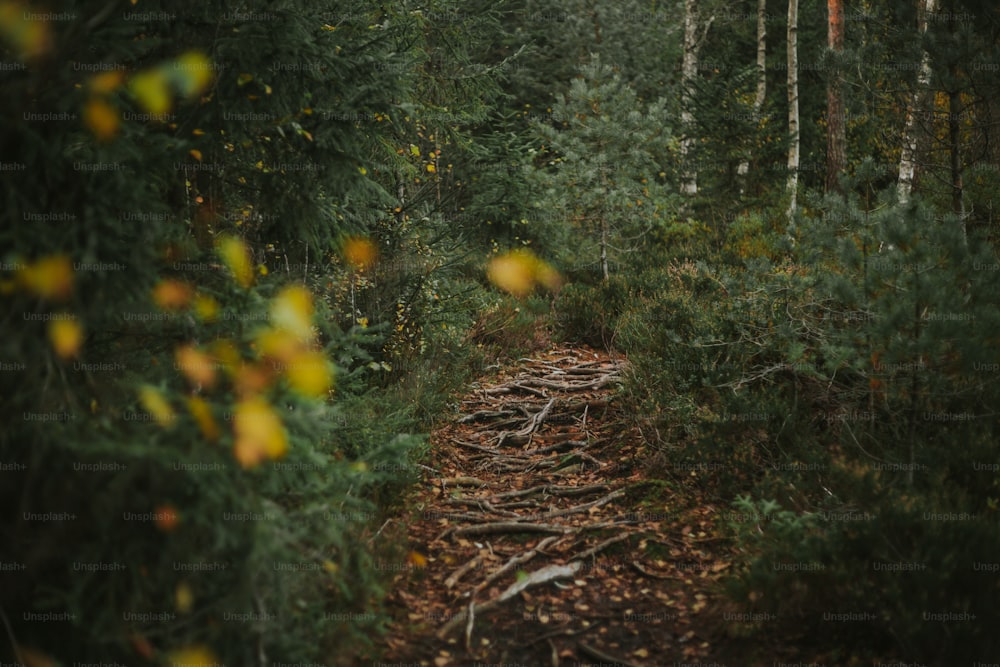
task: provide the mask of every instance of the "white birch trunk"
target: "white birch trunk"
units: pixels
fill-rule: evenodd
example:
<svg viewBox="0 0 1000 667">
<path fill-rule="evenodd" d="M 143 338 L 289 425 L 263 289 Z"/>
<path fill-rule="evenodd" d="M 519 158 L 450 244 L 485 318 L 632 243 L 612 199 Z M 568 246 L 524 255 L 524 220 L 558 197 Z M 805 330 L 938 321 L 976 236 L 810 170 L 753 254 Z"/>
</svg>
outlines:
<svg viewBox="0 0 1000 667">
<path fill-rule="evenodd" d="M 757 56 L 756 60 L 757 70 L 757 82 L 756 93 L 753 108 L 753 116 L 755 120 L 759 120 L 759 116 L 766 98 L 766 10 L 767 0 L 758 0 L 757 19 Z M 741 198 L 744 194 L 746 176 L 749 172 L 749 159 L 744 159 L 739 165 L 737 171 Z"/>
<path fill-rule="evenodd" d="M 682 166 L 680 190 L 683 195 L 697 195 L 697 168 L 688 164 L 696 141 L 695 134 L 693 106 L 689 91 L 697 76 L 700 49 L 715 17 L 711 17 L 702 30 L 700 25 L 697 0 L 685 0 L 685 15 L 684 20 L 685 28 L 682 67 L 682 102 L 681 120 L 683 131 L 683 137 L 679 147 Z"/>
<path fill-rule="evenodd" d="M 916 87 L 911 96 L 907 109 L 901 144 L 898 182 L 899 201 L 904 204 L 908 202 L 912 192 L 917 148 L 916 120 L 931 79 L 931 73 L 930 52 L 924 51 L 922 55 L 920 68 L 918 75 Z M 927 17 L 937 11 L 938 0 L 923 0 L 923 11 L 919 20 L 919 31 L 921 36 L 927 31 Z"/>
<path fill-rule="evenodd" d="M 789 0 L 788 8 L 787 51 L 788 100 L 789 110 L 789 129 L 790 141 L 787 164 L 788 173 L 786 187 L 790 196 L 790 200 L 787 214 L 789 226 L 793 225 L 793 217 L 797 208 L 797 191 L 800 145 L 797 42 L 798 0 Z"/>
</svg>

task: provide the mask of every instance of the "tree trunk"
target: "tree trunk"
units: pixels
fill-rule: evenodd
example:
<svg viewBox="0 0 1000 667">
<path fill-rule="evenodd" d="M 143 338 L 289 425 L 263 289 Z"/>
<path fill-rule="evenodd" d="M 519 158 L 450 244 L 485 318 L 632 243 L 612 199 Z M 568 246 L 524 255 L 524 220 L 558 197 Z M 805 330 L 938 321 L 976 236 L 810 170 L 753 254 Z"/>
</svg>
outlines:
<svg viewBox="0 0 1000 667">
<path fill-rule="evenodd" d="M 766 98 L 766 10 L 767 0 L 758 0 L 757 19 L 757 86 L 753 109 L 753 116 L 755 121 L 759 121 L 759 116 Z M 739 165 L 737 171 L 741 198 L 745 194 L 746 176 L 749 170 L 749 159 L 745 158 Z"/>
<path fill-rule="evenodd" d="M 797 193 L 800 143 L 798 79 L 797 29 L 798 17 L 798 0 L 789 0 L 788 9 L 787 46 L 787 62 L 789 121 L 790 143 L 788 153 L 787 168 L 788 172 L 786 187 L 790 196 L 789 206 L 787 212 L 789 227 L 793 226 L 794 215 L 797 208 Z"/>
<path fill-rule="evenodd" d="M 912 93 L 908 104 L 902 138 L 898 180 L 898 191 L 900 203 L 905 203 L 909 201 L 912 190 L 915 168 L 917 148 L 917 116 L 922 108 L 926 92 L 930 84 L 931 74 L 930 53 L 925 50 L 922 56 L 915 90 Z M 927 29 L 928 16 L 934 13 L 937 8 L 937 0 L 923 0 L 923 9 L 919 21 L 919 32 L 922 38 Z"/>
<path fill-rule="evenodd" d="M 605 217 L 602 216 L 601 220 L 600 237 L 600 257 L 603 281 L 606 282 L 609 280 L 609 269 L 607 255 L 607 249 L 608 225 Z"/>
<path fill-rule="evenodd" d="M 835 66 L 828 81 L 827 100 L 827 154 L 826 191 L 841 193 L 839 178 L 846 168 L 846 124 L 841 65 L 844 45 L 844 29 L 843 0 L 827 0 L 828 10 L 828 46 L 832 53 L 832 61 Z"/>
<path fill-rule="evenodd" d="M 682 109 L 681 118 L 683 133 L 680 148 L 682 167 L 680 190 L 683 195 L 697 195 L 697 168 L 689 164 L 696 140 L 694 123 L 693 104 L 691 97 L 691 90 L 698 73 L 698 55 L 714 17 L 713 15 L 701 30 L 697 4 L 697 0 L 685 0 L 685 23 L 684 46 L 682 66 Z"/>
</svg>

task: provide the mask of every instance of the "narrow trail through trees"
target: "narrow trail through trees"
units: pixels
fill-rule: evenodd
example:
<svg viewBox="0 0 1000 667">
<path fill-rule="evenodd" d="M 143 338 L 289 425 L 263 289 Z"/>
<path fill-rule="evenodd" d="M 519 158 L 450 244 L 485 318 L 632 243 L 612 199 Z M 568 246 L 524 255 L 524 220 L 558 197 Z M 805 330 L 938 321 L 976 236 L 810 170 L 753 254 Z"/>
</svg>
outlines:
<svg viewBox="0 0 1000 667">
<path fill-rule="evenodd" d="M 728 560 L 714 555 L 713 507 L 680 502 L 663 483 L 644 478 L 640 437 L 618 409 L 615 394 L 628 367 L 624 359 L 586 348 L 562 348 L 517 362 L 517 366 L 494 381 L 477 385 L 461 402 L 461 414 L 432 433 L 432 452 L 406 521 L 409 556 L 387 600 L 395 621 L 385 641 L 384 662 L 443 666 L 491 663 L 552 666 L 602 664 L 647 666 L 704 661 L 716 657 L 709 624 L 698 620 L 715 591 L 714 583 L 728 567 Z"/>
</svg>

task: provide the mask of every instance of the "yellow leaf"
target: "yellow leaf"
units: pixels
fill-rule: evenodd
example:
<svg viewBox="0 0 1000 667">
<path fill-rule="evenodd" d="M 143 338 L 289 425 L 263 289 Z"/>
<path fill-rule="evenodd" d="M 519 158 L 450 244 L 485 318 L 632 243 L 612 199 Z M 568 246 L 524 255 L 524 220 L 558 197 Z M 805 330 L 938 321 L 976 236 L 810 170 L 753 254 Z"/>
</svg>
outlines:
<svg viewBox="0 0 1000 667">
<path fill-rule="evenodd" d="M 357 270 L 362 271 L 368 268 L 375 262 L 377 255 L 377 248 L 371 240 L 363 237 L 350 237 L 343 243 L 343 254 L 345 259 L 351 266 Z"/>
<path fill-rule="evenodd" d="M 428 562 L 427 558 L 423 555 L 416 551 L 410 551 L 407 558 L 408 562 L 412 565 L 417 568 L 425 568 Z"/>
<path fill-rule="evenodd" d="M 195 136 L 201 136 L 205 135 L 205 131 L 197 128 L 192 131 L 192 135 Z"/>
<path fill-rule="evenodd" d="M 411 143 L 409 147 L 411 155 L 416 156 L 420 156 L 420 152 L 419 148 L 415 145 Z"/>
<path fill-rule="evenodd" d="M 155 304 L 161 309 L 170 311 L 183 309 L 187 306 L 193 295 L 194 291 L 191 285 L 182 281 L 171 279 L 164 279 L 155 286 L 153 291 L 152 298 Z"/>
<path fill-rule="evenodd" d="M 246 245 L 241 239 L 227 235 L 218 242 L 218 251 L 222 260 L 233 274 L 238 284 L 245 288 L 249 287 L 253 281 L 253 271 L 249 251 Z"/>
<path fill-rule="evenodd" d="M 160 391 L 150 385 L 145 385 L 139 388 L 140 401 L 146 411 L 151 414 L 160 426 L 164 427 L 168 427 L 172 425 L 176 416 L 173 409 L 167 400 Z"/>
<path fill-rule="evenodd" d="M 49 339 L 57 355 L 64 359 L 76 357 L 83 340 L 83 329 L 70 315 L 58 315 L 49 321 L 48 330 Z"/>
<path fill-rule="evenodd" d="M 241 87 L 254 80 L 254 76 L 248 73 L 240 73 L 237 78 L 237 85 Z"/>
<path fill-rule="evenodd" d="M 99 141 L 104 142 L 112 140 L 117 134 L 120 128 L 121 119 L 116 109 L 104 100 L 92 99 L 85 106 L 82 113 L 83 123 L 88 129 Z"/>
<path fill-rule="evenodd" d="M 332 377 L 326 357 L 321 351 L 301 353 L 289 363 L 285 374 L 291 388 L 298 393 L 304 396 L 314 398 L 321 398 L 328 393 L 332 384 Z"/>
<path fill-rule="evenodd" d="M 218 426 L 212 415 L 210 406 L 205 400 L 197 396 L 187 398 L 187 404 L 190 411 L 201 432 L 205 439 L 211 442 L 217 441 L 221 434 Z"/>
<path fill-rule="evenodd" d="M 68 298 L 72 292 L 74 278 L 73 267 L 69 258 L 64 255 L 53 255 L 41 259 L 31 264 L 19 267 L 16 276 L 19 283 L 26 289 L 46 299 L 61 300 Z"/>
<path fill-rule="evenodd" d="M 171 107 L 172 103 L 168 80 L 163 71 L 158 69 L 135 73 L 130 82 L 130 89 L 132 94 L 143 109 L 148 113 L 158 115 L 167 113 Z"/>
<path fill-rule="evenodd" d="M 536 266 L 536 280 L 541 284 L 550 290 L 554 290 L 558 288 L 562 281 L 560 274 L 553 268 L 546 263 L 539 260 Z"/>
<path fill-rule="evenodd" d="M 94 93 L 105 94 L 110 94 L 124 83 L 125 73 L 121 70 L 111 70 L 113 71 L 103 72 L 96 75 L 90 79 L 89 86 Z"/>
<path fill-rule="evenodd" d="M 202 160 L 202 152 L 196 149 L 191 149 L 189 152 L 190 155 L 198 161 L 201 162 Z"/>
<path fill-rule="evenodd" d="M 550 266 L 538 258 L 531 252 L 525 249 L 516 249 L 493 259 L 487 269 L 488 278 L 496 286 L 516 296 L 522 296 L 533 290 L 536 285 L 540 284 L 552 289 L 558 286 L 561 280 L 559 274 Z"/>
<path fill-rule="evenodd" d="M 194 386 L 203 385 L 207 387 L 214 386 L 216 378 L 215 363 L 214 359 L 203 351 L 198 350 L 189 344 L 176 349 L 175 358 L 178 368 Z"/>
<path fill-rule="evenodd" d="M 17 2 L 0 2 L 0 35 L 15 48 L 22 59 L 28 60 L 42 56 L 50 49 L 51 39 L 48 26 L 50 22 L 43 20 L 32 20 L 30 16 L 31 12 Z"/>
<path fill-rule="evenodd" d="M 296 285 L 283 288 L 271 303 L 270 312 L 271 320 L 276 327 L 289 332 L 293 334 L 303 341 L 310 341 L 313 337 L 312 322 L 313 310 L 312 295 L 306 288 Z"/>
<path fill-rule="evenodd" d="M 215 299 L 211 296 L 199 294 L 194 299 L 194 309 L 195 313 L 201 320 L 209 322 L 214 321 L 218 315 L 219 305 Z"/>
<path fill-rule="evenodd" d="M 363 175 L 366 175 L 367 173 L 367 169 L 363 166 L 358 168 L 359 172 Z"/>
<path fill-rule="evenodd" d="M 220 664 L 214 653 L 205 646 L 195 645 L 176 650 L 169 653 L 167 667 L 216 667 Z"/>
<path fill-rule="evenodd" d="M 339 566 L 335 563 L 329 560 L 324 560 L 322 564 L 323 568 L 328 572 L 332 574 L 336 574 L 339 570 Z"/>
<path fill-rule="evenodd" d="M 202 92 L 213 79 L 212 63 L 204 54 L 197 51 L 190 51 L 183 54 L 174 61 L 171 77 L 180 94 L 185 97 L 190 98 Z"/>
<path fill-rule="evenodd" d="M 286 454 L 288 445 L 286 435 L 281 421 L 269 403 L 257 397 L 253 397 L 239 402 L 234 411 L 234 431 L 235 437 L 234 454 L 238 462 L 245 468 L 257 466 L 264 460 L 281 458 Z"/>
<path fill-rule="evenodd" d="M 180 582 L 175 589 L 175 607 L 179 613 L 186 614 L 190 612 L 193 606 L 194 600 L 193 592 L 189 584 L 185 582 Z"/>
<path fill-rule="evenodd" d="M 252 396 L 258 394 L 268 387 L 272 380 L 272 373 L 267 369 L 259 365 L 242 362 L 234 374 L 234 384 L 236 393 L 242 396 Z"/>
<path fill-rule="evenodd" d="M 430 173 L 434 173 L 436 172 L 436 168 L 434 164 L 429 162 L 426 166 L 426 171 Z"/>
<path fill-rule="evenodd" d="M 284 329 L 266 328 L 258 332 L 255 338 L 257 352 L 259 357 L 276 359 L 288 363 L 302 348 L 302 341 L 294 334 Z"/>
<path fill-rule="evenodd" d="M 335 31 L 337 28 L 334 26 L 328 24 L 324 24 L 321 28 L 322 30 L 327 31 Z"/>
<path fill-rule="evenodd" d="M 534 288 L 534 267 L 526 255 L 516 252 L 512 252 L 492 259 L 488 267 L 487 272 L 488 279 L 497 287 L 517 296 L 525 295 Z"/>
</svg>

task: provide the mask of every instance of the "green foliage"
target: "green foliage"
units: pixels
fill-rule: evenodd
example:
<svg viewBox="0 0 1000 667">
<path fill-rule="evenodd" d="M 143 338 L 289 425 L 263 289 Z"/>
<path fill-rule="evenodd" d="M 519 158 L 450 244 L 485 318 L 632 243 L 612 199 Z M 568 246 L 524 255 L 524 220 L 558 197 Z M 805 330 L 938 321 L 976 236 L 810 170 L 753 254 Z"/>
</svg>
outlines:
<svg viewBox="0 0 1000 667">
<path fill-rule="evenodd" d="M 290 1 L 234 10 L 216 3 L 144 4 L 132 14 L 91 3 L 63 3 L 69 20 L 45 22 L 50 44 L 22 68 L 2 72 L 5 158 L 21 165 L 2 179 L 3 304 L 4 432 L 0 437 L 2 515 L 0 558 L 23 569 L 3 574 L 0 601 L 11 640 L 62 662 L 164 662 L 173 652 L 203 648 L 222 663 L 246 664 L 264 657 L 285 662 L 312 662 L 364 653 L 381 631 L 386 562 L 399 564 L 404 553 L 372 538 L 383 510 L 411 477 L 410 459 L 424 444 L 407 401 L 369 395 L 380 378 L 375 358 L 387 340 L 347 321 L 321 297 L 337 280 L 330 262 L 344 231 L 366 232 L 373 209 L 390 203 L 371 166 L 386 160 L 387 120 L 405 87 L 386 35 L 371 27 L 377 6 L 325 7 Z M 14 662 L 20 649 L 5 643 L 0 655 Z M 4 61 L 20 59 L 5 46 Z"/>
<path fill-rule="evenodd" d="M 565 227 L 581 230 L 583 242 L 570 251 L 564 247 L 564 264 L 597 263 L 607 254 L 610 262 L 621 263 L 647 233 L 669 221 L 674 204 L 665 169 L 672 143 L 663 100 L 647 104 L 641 104 L 635 93 L 621 77 L 595 56 L 572 82 L 569 91 L 554 103 L 551 122 L 539 121 L 535 125 L 545 150 L 535 159 L 543 166 L 538 173 L 541 200 L 534 206 L 560 216 Z"/>
</svg>

